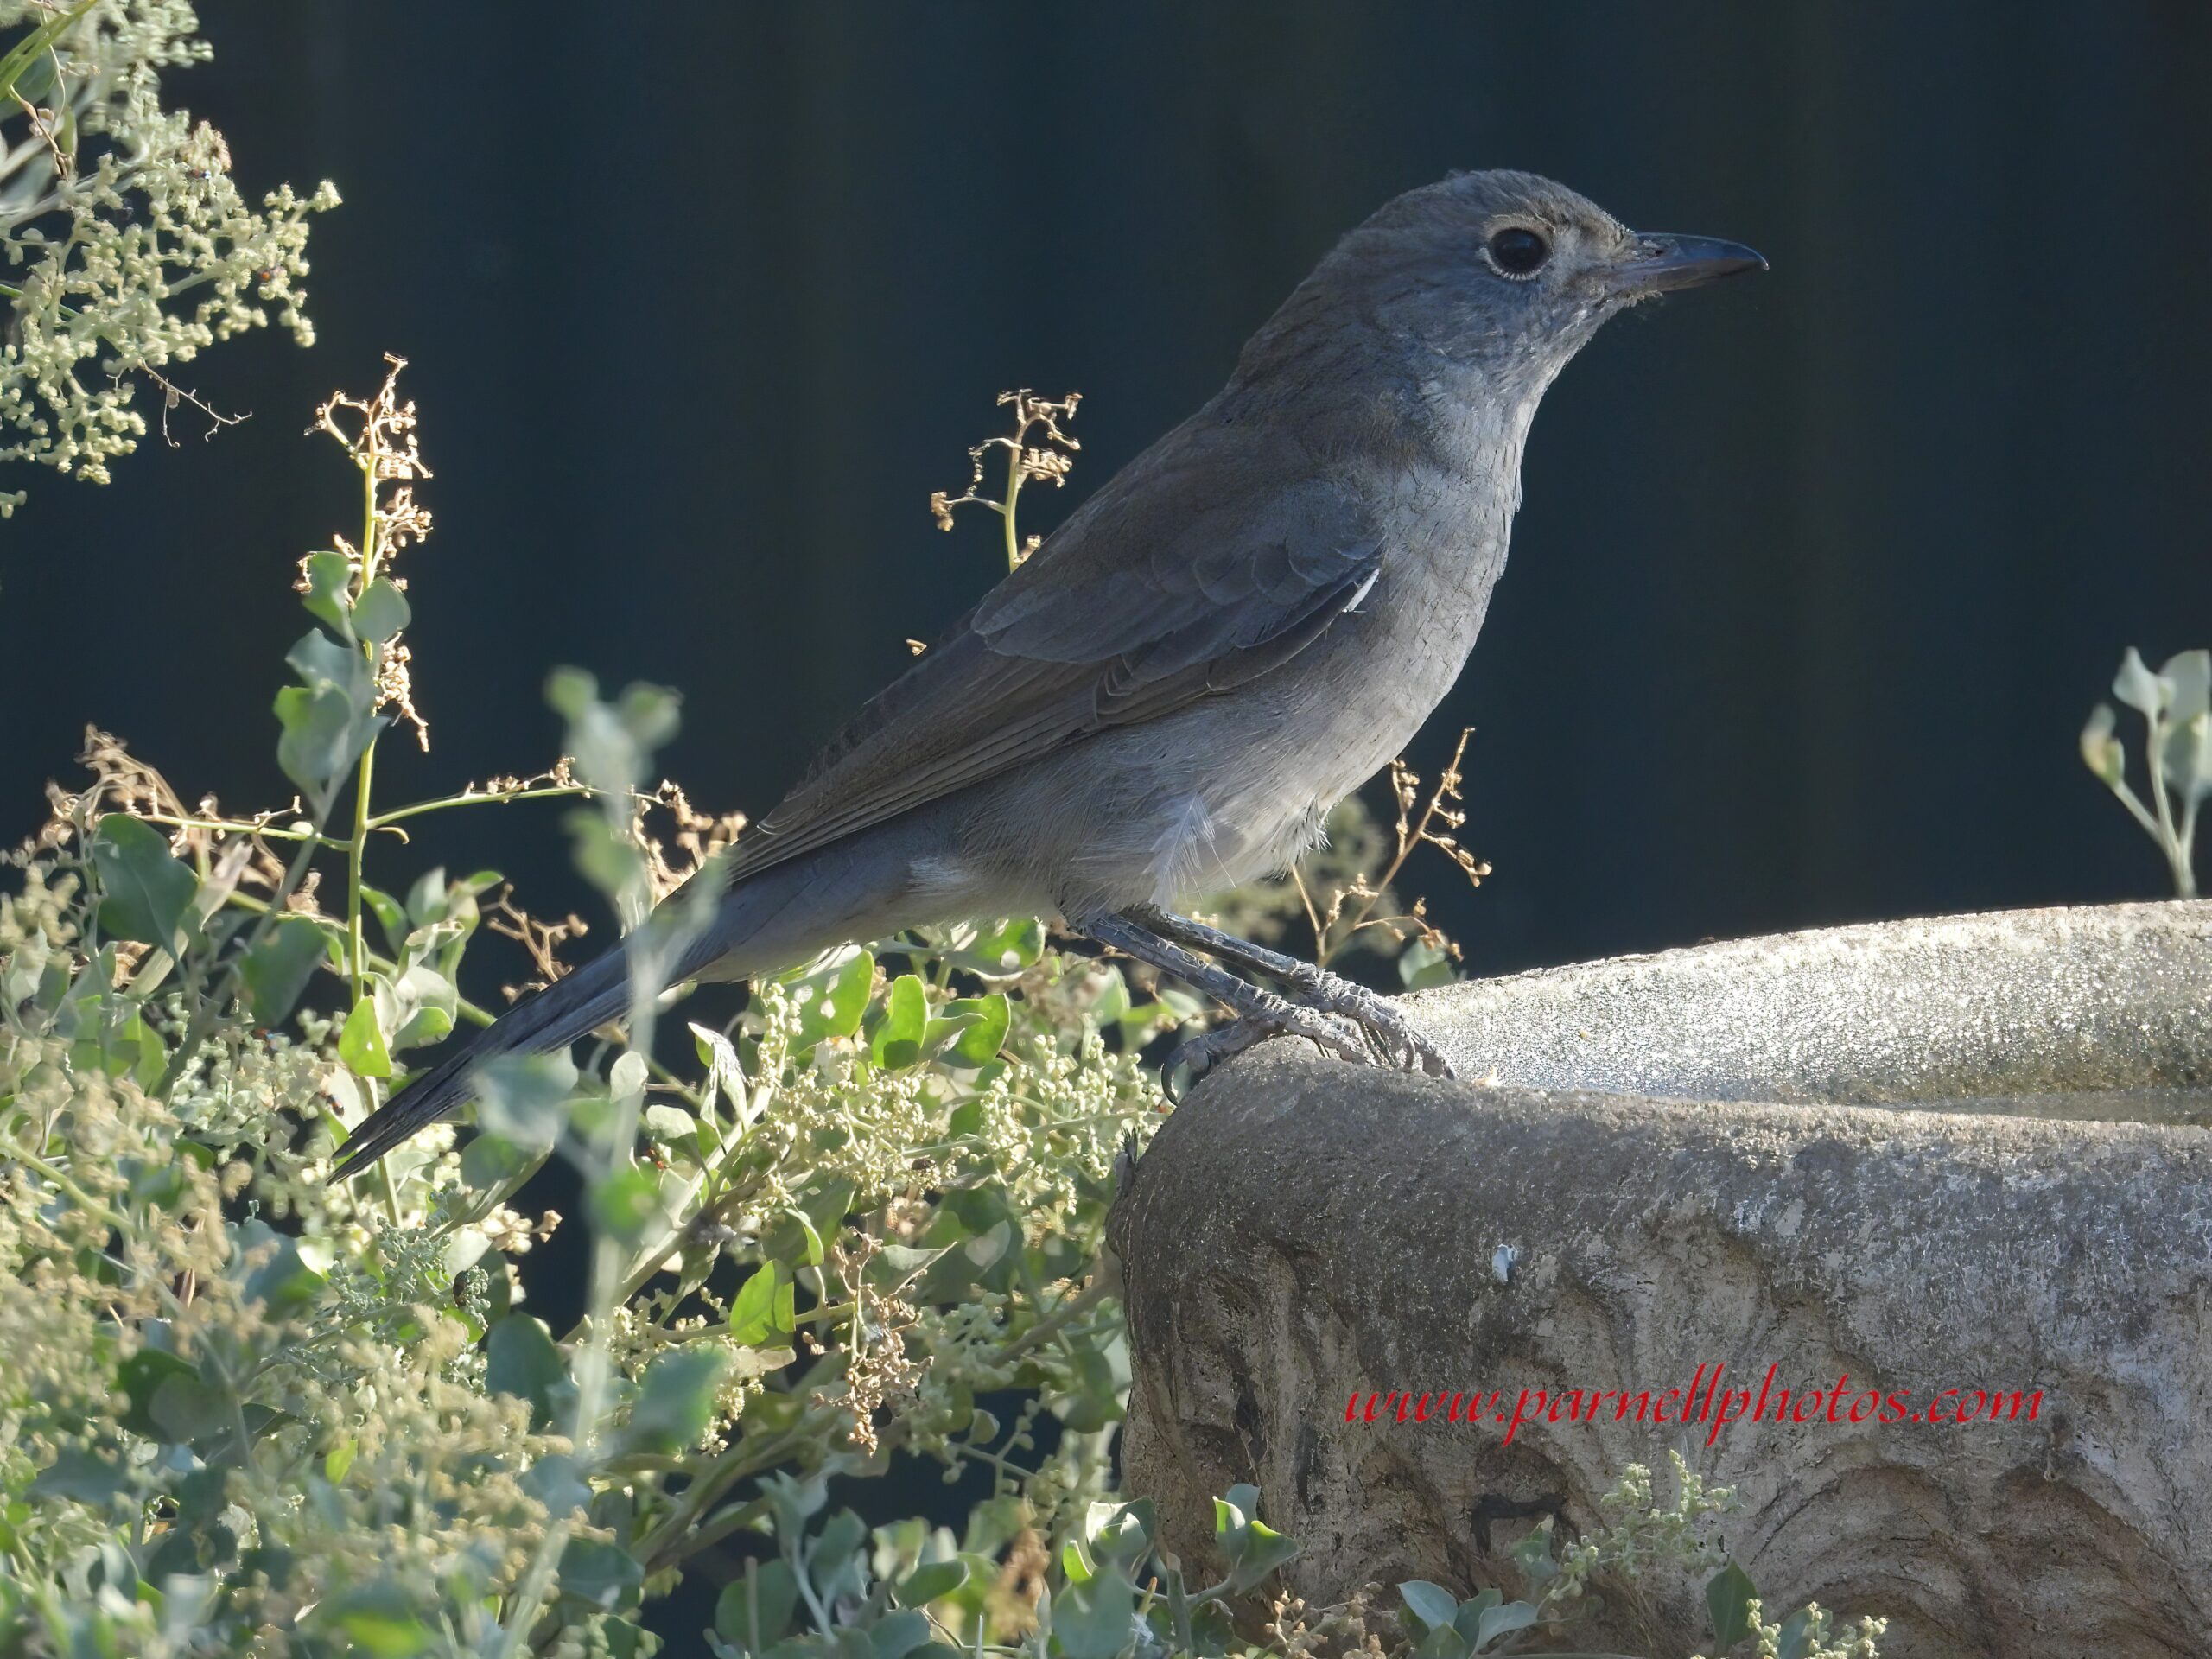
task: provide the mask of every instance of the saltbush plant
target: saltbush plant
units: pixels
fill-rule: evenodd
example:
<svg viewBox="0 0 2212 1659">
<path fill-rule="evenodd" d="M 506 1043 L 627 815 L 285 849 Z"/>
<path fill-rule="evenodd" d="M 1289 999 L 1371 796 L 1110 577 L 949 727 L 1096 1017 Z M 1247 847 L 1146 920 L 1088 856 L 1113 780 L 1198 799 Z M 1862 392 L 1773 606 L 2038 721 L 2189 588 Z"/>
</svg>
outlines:
<svg viewBox="0 0 2212 1659">
<path fill-rule="evenodd" d="M 2133 646 L 2126 651 L 2112 687 L 2115 699 L 2140 716 L 2145 728 L 2143 764 L 2148 804 L 2127 781 L 2126 747 L 2117 735 L 2118 715 L 2109 704 L 2096 705 L 2080 737 L 2084 763 L 2144 830 L 2166 861 L 2177 897 L 2191 899 L 2198 894 L 2194 864 L 2195 836 L 2202 804 L 2212 796 L 2212 652 L 2201 649 L 2177 653 L 2153 672 Z"/>
<path fill-rule="evenodd" d="M 1574 1611 L 1593 1575 L 1713 1564 L 1697 1525 L 1719 1504 L 1688 1475 L 1671 1512 L 1631 1470 L 1611 1531 L 1560 1546 L 1540 1527 L 1519 1561 L 1531 1599 L 1402 1586 L 1403 1614 L 1304 1606 L 1270 1582 L 1294 1551 L 1240 1487 L 1217 1505 L 1217 1580 L 1196 1583 L 1157 1545 L 1150 1508 L 1115 1492 L 1112 1447 L 1129 1376 L 1118 1287 L 1102 1237 L 1117 1176 L 1162 1109 L 1154 1053 L 1205 1010 L 1122 962 L 1076 953 L 1032 918 L 907 934 L 798 966 L 718 1021 L 646 990 L 586 1056 L 511 1057 L 486 1070 L 474 1136 L 438 1127 L 345 1185 L 325 1179 L 346 1138 L 431 1046 L 492 1012 L 467 992 L 486 932 L 519 940 L 543 979 L 582 924 L 532 919 L 491 870 L 380 886 L 379 864 L 453 810 L 537 799 L 566 810 L 579 865 L 626 926 L 665 899 L 675 924 L 637 938 L 676 950 L 741 818 L 705 815 L 650 766 L 679 717 L 673 693 L 638 685 L 609 697 L 576 670 L 550 679 L 569 753 L 545 770 L 397 806 L 379 804 L 379 753 L 396 736 L 429 742 L 414 697 L 410 572 L 432 522 L 414 492 L 427 477 L 397 363 L 372 396 L 332 398 L 311 429 L 341 444 L 359 475 L 357 528 L 298 563 L 304 623 L 273 708 L 276 758 L 298 793 L 272 812 L 192 804 L 113 737 L 88 735 L 86 788 L 50 791 L 51 820 L 16 855 L 0 935 L 0 1652 L 46 1655 L 652 1653 L 648 1607 L 707 1560 L 725 1580 L 704 1643 L 742 1659 L 950 1659 L 958 1651 L 1069 1659 L 1174 1655 L 1529 1651 Z M 1408 851 L 1455 827 L 1456 760 L 1425 813 L 1400 775 L 1398 836 L 1351 822 L 1376 864 L 1226 907 L 1313 921 L 1319 944 L 1375 944 L 1410 978 L 1433 971 L 1446 947 L 1418 912 L 1373 920 Z M 838 1498 L 907 1459 L 983 1480 L 963 1514 L 872 1526 Z M 556 1331 L 530 1305 L 529 1253 L 560 1227 L 590 1235 L 582 1317 Z M 586 1214 L 568 1221 L 524 1199 L 532 1175 L 557 1157 L 579 1168 Z"/>
<path fill-rule="evenodd" d="M 210 430 L 237 422 L 169 377 L 210 344 L 273 321 L 306 345 L 314 336 L 302 308 L 308 216 L 338 203 L 327 181 L 306 198 L 281 185 L 251 204 L 232 178 L 228 147 L 215 129 L 162 103 L 162 73 L 207 58 L 193 9 L 182 0 L 0 0 L 0 300 L 7 327 L 0 345 L 0 461 L 33 461 L 98 483 L 148 430 L 140 394 L 158 400 L 160 430 L 173 442 L 171 415 L 186 408 Z M 0 492 L 0 518 L 22 503 L 23 493 Z"/>
</svg>

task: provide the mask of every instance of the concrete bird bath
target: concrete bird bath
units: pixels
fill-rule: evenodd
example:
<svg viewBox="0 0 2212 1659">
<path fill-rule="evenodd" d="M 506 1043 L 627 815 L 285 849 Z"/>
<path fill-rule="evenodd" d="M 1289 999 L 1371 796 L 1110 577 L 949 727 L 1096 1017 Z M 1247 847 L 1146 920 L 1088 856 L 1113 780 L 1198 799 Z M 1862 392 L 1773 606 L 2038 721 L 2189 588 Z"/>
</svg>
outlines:
<svg viewBox="0 0 2212 1659">
<path fill-rule="evenodd" d="M 1544 1513 L 1583 1529 L 1625 1463 L 1663 1467 L 1670 1447 L 1743 1499 L 1718 1530 L 1778 1614 L 1804 1603 L 1887 1616 L 1895 1659 L 2046 1659 L 2212 1653 L 2212 902 L 2033 912 L 1861 926 L 1701 947 L 1471 983 L 1412 999 L 1463 1075 L 1455 1084 L 1352 1068 L 1279 1041 L 1214 1074 L 1169 1121 L 1135 1170 L 1110 1226 L 1128 1285 L 1135 1373 L 1125 1454 L 1130 1487 L 1158 1498 L 1169 1546 L 1205 1558 L 1211 1494 L 1255 1481 L 1269 1522 L 1304 1544 L 1290 1576 L 1310 1602 L 1334 1601 L 1368 1579 L 1513 1586 L 1510 1547 Z M 1345 1420 L 1353 1393 L 1519 1391 L 1679 1390 L 1719 1363 L 1722 1389 L 1776 1388 L 1904 1396 L 1911 1414 L 2000 1396 L 1998 1420 L 1808 1421 L 1656 1424 L 1593 1405 L 1586 1420 L 1459 1422 Z M 1689 1653 L 1706 1633 L 1694 1582 L 1644 1580 L 1574 1641 L 1660 1656 Z M 2004 1414 L 2015 1389 L 2037 1408 Z"/>
</svg>

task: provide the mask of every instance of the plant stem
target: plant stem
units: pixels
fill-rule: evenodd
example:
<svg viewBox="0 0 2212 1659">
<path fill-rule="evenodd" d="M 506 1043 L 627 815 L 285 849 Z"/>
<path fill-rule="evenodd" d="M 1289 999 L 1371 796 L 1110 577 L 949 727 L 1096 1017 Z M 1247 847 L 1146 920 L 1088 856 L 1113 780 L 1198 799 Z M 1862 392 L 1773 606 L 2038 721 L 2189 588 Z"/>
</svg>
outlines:
<svg viewBox="0 0 2212 1659">
<path fill-rule="evenodd" d="M 242 821 L 172 815 L 147 811 L 130 814 L 144 822 L 175 828 L 199 830 L 293 841 L 321 840 L 314 831 L 279 827 Z M 345 842 L 331 840 L 326 843 L 334 847 L 344 846 Z"/>
<path fill-rule="evenodd" d="M 347 845 L 347 899 L 348 963 L 353 1003 L 359 1005 L 365 988 L 366 969 L 362 891 L 364 855 L 371 825 L 371 797 L 377 738 L 373 728 L 358 763 L 353 833 Z M 364 483 L 364 516 L 361 544 L 361 565 L 354 596 L 357 601 L 376 578 L 378 558 L 377 469 L 372 457 L 357 460 Z M 373 681 L 380 647 L 372 642 L 361 645 Z"/>
<path fill-rule="evenodd" d="M 2192 874 L 2182 855 L 2164 778 L 2164 759 L 2168 731 L 2166 721 L 2159 714 L 2147 715 L 2148 733 L 2145 761 L 2159 843 L 2170 863 L 2179 897 L 2191 897 Z"/>
<path fill-rule="evenodd" d="M 368 970 L 364 923 L 363 883 L 364 854 L 370 830 L 368 808 L 372 777 L 375 741 L 373 736 L 361 755 L 357 772 L 355 821 L 353 836 L 346 844 L 348 958 L 353 1001 L 358 1005 L 364 995 Z"/>
<path fill-rule="evenodd" d="M 51 18 L 16 45 L 0 61 L 0 96 L 10 95 L 23 70 L 41 54 L 52 48 L 76 21 L 90 10 L 97 0 L 79 0 L 79 3 L 62 15 Z"/>
<path fill-rule="evenodd" d="M 1022 442 L 1029 426 L 1029 422 L 1023 421 L 1019 423 L 1010 447 L 1009 474 L 1005 499 L 1001 506 L 1009 571 L 1018 567 L 1020 558 L 1016 516 L 1016 499 L 1025 478 Z"/>
<path fill-rule="evenodd" d="M 367 823 L 370 829 L 384 829 L 406 819 L 430 812 L 468 805 L 506 803 L 520 800 L 594 795 L 594 791 L 584 785 L 534 786 L 509 791 L 466 792 L 410 804 L 368 817 Z"/>
</svg>

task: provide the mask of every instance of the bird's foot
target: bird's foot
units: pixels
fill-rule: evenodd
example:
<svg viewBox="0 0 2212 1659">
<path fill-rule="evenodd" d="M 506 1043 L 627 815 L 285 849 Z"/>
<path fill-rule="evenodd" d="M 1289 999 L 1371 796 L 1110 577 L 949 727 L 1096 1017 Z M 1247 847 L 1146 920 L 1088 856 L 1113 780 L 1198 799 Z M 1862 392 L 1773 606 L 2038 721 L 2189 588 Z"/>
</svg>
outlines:
<svg viewBox="0 0 2212 1659">
<path fill-rule="evenodd" d="M 1348 1020 L 1360 1030 L 1380 1060 L 1395 1067 L 1443 1079 L 1456 1076 L 1445 1051 L 1393 1000 L 1323 969 L 1314 969 L 1313 982 L 1300 987 L 1300 1003 Z"/>
<path fill-rule="evenodd" d="M 1243 1017 L 1182 1043 L 1167 1058 L 1162 1075 L 1170 1100 L 1179 1103 L 1190 1089 L 1217 1067 L 1262 1042 L 1280 1035 L 1304 1036 L 1330 1054 L 1358 1064 L 1375 1064 L 1372 1045 L 1364 1039 L 1357 1025 L 1301 1002 L 1287 1002 Z M 1174 1081 L 1179 1072 L 1185 1079 L 1179 1084 Z"/>
</svg>

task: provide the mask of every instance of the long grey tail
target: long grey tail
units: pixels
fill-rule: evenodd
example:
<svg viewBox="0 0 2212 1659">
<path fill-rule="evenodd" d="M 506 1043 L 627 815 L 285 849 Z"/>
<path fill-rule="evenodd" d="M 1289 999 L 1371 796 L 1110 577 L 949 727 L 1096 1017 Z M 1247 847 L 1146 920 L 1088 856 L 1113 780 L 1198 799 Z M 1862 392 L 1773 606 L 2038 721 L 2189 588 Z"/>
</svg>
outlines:
<svg viewBox="0 0 2212 1659">
<path fill-rule="evenodd" d="M 472 1072 L 486 1059 L 507 1052 L 542 1052 L 564 1047 L 626 1011 L 631 995 L 626 952 L 618 946 L 537 993 L 466 1040 L 427 1073 L 416 1079 L 357 1127 L 342 1147 L 343 1155 L 328 1179 L 335 1182 L 357 1173 L 423 1128 L 454 1115 L 472 1095 Z"/>
<path fill-rule="evenodd" d="M 668 977 L 671 983 L 708 973 L 730 981 L 794 966 L 840 943 L 880 937 L 935 915 L 915 913 L 910 874 L 915 846 L 931 844 L 928 823 L 909 819 L 755 874 L 723 896 L 709 928 L 689 945 Z M 631 992 L 627 947 L 617 947 L 510 1010 L 394 1096 L 353 1131 L 330 1179 L 336 1181 L 357 1172 L 420 1130 L 455 1114 L 473 1095 L 472 1073 L 486 1059 L 507 1052 L 543 1052 L 564 1047 L 627 1011 Z M 980 909 L 999 914 L 1007 907 L 985 905 Z"/>
</svg>

